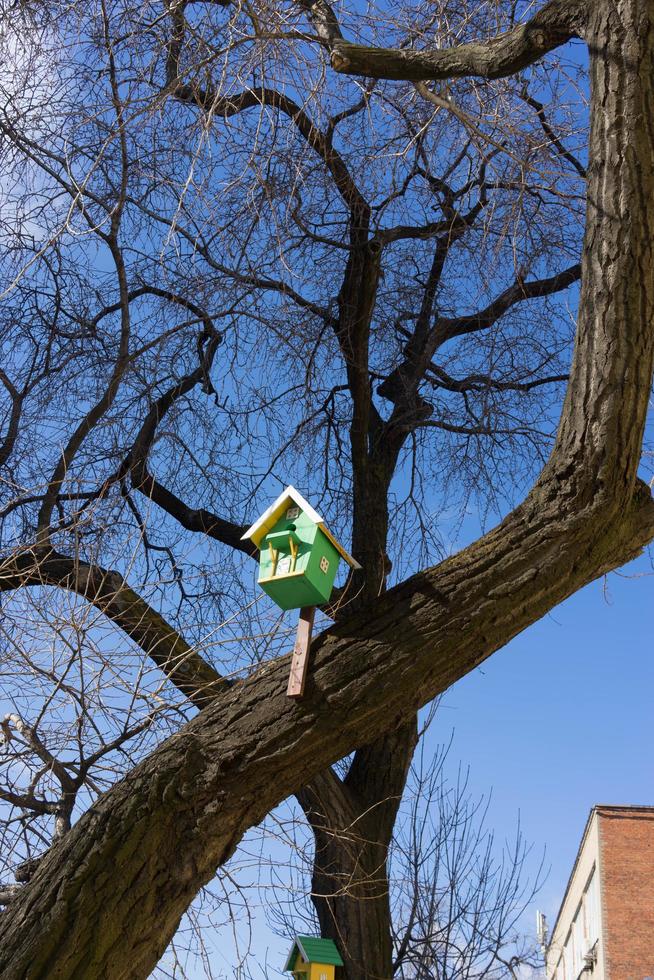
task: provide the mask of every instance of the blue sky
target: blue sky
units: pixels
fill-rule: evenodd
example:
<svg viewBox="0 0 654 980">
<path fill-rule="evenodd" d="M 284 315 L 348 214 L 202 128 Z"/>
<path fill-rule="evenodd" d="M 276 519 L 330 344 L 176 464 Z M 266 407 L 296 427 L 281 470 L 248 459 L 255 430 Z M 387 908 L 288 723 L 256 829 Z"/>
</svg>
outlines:
<svg viewBox="0 0 654 980">
<path fill-rule="evenodd" d="M 471 766 L 471 785 L 479 792 L 492 791 L 489 821 L 499 836 L 511 834 L 518 814 L 526 837 L 534 846 L 532 858 L 534 868 L 546 847 L 546 864 L 551 870 L 537 903 L 550 917 L 551 924 L 558 908 L 590 808 L 598 802 L 654 804 L 654 767 L 650 751 L 654 665 L 651 650 L 651 619 L 654 579 L 647 554 L 620 571 L 586 587 L 518 637 L 447 692 L 440 714 L 441 731 L 454 728 L 454 751 Z"/>
</svg>

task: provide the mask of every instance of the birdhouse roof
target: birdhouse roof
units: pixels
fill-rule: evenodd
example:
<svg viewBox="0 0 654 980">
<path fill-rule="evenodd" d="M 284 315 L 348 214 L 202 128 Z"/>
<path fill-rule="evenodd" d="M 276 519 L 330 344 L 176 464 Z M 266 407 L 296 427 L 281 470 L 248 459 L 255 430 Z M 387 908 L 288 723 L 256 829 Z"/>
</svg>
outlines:
<svg viewBox="0 0 654 980">
<path fill-rule="evenodd" d="M 250 540 L 259 548 L 264 537 L 274 526 L 288 507 L 294 505 L 298 506 L 322 531 L 331 542 L 344 560 L 353 568 L 357 569 L 361 567 L 337 540 L 327 527 L 322 517 L 302 496 L 294 487 L 289 485 L 250 528 L 246 531 L 241 540 Z"/>
<path fill-rule="evenodd" d="M 302 956 L 307 963 L 315 963 L 339 966 L 344 966 L 343 961 L 332 939 L 302 936 L 297 936 L 288 955 L 284 971 L 288 971 L 294 968 L 298 953 Z"/>
</svg>

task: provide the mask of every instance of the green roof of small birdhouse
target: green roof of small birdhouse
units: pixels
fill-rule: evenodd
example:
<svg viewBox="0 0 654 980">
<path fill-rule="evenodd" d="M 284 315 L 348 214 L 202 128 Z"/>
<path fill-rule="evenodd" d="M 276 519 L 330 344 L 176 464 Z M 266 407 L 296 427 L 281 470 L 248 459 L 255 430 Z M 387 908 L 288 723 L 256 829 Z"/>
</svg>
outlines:
<svg viewBox="0 0 654 980">
<path fill-rule="evenodd" d="M 297 936 L 288 956 L 284 970 L 288 971 L 294 969 L 298 955 L 302 956 L 305 962 L 339 966 L 344 966 L 343 961 L 333 941 L 329 939 L 315 937 Z"/>
<path fill-rule="evenodd" d="M 361 567 L 336 539 L 326 526 L 324 520 L 293 486 L 288 486 L 251 527 L 242 535 L 242 540 L 251 540 L 257 548 L 261 548 L 262 543 L 268 532 L 272 530 L 286 510 L 291 506 L 297 506 L 322 532 L 326 536 L 343 559 L 353 568 L 357 569 Z"/>
</svg>

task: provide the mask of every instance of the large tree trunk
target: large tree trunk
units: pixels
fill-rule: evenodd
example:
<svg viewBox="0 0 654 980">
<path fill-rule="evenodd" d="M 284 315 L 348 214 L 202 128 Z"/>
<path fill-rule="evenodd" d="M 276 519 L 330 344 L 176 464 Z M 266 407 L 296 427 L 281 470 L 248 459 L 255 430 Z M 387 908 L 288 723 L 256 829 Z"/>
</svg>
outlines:
<svg viewBox="0 0 654 980">
<path fill-rule="evenodd" d="M 345 780 L 329 769 L 296 794 L 315 836 L 311 896 L 318 917 L 321 934 L 334 940 L 344 959 L 343 980 L 388 980 L 392 975 L 392 937 L 387 858 L 395 819 L 416 741 L 416 718 L 358 750 Z M 351 576 L 343 600 L 334 611 L 337 620 L 367 608 L 385 591 L 389 564 L 387 553 L 388 521 L 388 491 L 398 455 L 381 436 L 381 421 L 372 403 L 369 369 L 369 338 L 380 273 L 380 249 L 369 242 L 370 212 L 366 209 L 354 209 L 351 220 L 351 248 L 343 286 L 339 295 L 339 340 L 346 360 L 349 386 L 353 396 L 353 417 L 349 431 L 353 478 L 353 513 L 352 552 L 362 567 Z"/>
<path fill-rule="evenodd" d="M 342 954 L 344 962 L 343 980 L 388 980 L 393 974 L 392 936 L 387 857 L 396 817 L 417 737 L 415 715 L 410 722 L 358 750 L 345 780 L 340 780 L 331 769 L 323 773 L 297 794 L 311 825 L 315 840 L 312 897 L 318 916 L 322 935 L 333 938 Z"/>
<path fill-rule="evenodd" d="M 388 980 L 393 974 L 392 928 L 387 860 L 396 817 L 417 738 L 417 722 L 415 716 L 399 727 L 357 750 L 346 777 L 342 779 L 330 768 L 296 794 L 312 829 L 315 842 L 311 897 L 317 913 L 321 934 L 334 940 L 344 960 L 341 980 Z M 355 593 L 354 607 L 364 611 L 385 588 L 387 531 L 388 527 L 387 479 L 385 475 L 366 487 L 359 513 L 355 516 L 353 540 L 360 546 L 353 550 L 366 572 L 362 584 L 352 583 L 351 587 Z"/>
<path fill-rule="evenodd" d="M 317 638 L 305 700 L 295 705 L 285 694 L 289 658 L 282 658 L 227 692 L 106 794 L 48 854 L 19 898 L 0 917 L 0 975 L 4 978 L 135 978 L 149 975 L 195 893 L 233 852 L 245 830 L 340 757 L 404 723 L 411 714 L 580 587 L 636 555 L 654 535 L 654 506 L 648 489 L 636 479 L 654 358 L 654 280 L 652 212 L 654 197 L 654 12 L 650 0 L 598 0 L 591 4 L 587 38 L 591 53 L 592 99 L 591 160 L 581 303 L 575 358 L 554 453 L 528 498 L 497 528 L 458 555 L 396 587 L 368 608 Z"/>
</svg>

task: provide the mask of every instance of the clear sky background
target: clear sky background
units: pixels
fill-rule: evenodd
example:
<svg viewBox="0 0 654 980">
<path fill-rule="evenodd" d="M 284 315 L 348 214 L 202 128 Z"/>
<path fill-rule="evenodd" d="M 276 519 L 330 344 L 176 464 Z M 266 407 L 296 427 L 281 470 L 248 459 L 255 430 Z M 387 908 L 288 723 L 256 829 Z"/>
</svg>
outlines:
<svg viewBox="0 0 654 980">
<path fill-rule="evenodd" d="M 649 556 L 644 556 L 621 571 L 586 587 L 518 637 L 446 693 L 440 716 L 442 725 L 451 725 L 455 732 L 454 748 L 461 759 L 471 764 L 471 785 L 480 792 L 493 788 L 489 819 L 499 835 L 513 831 L 518 813 L 525 836 L 534 846 L 532 861 L 536 864 L 544 847 L 550 873 L 537 902 L 553 924 L 572 866 L 590 808 L 597 803 L 654 804 L 654 766 L 650 747 L 654 682 L 651 635 L 654 582 Z"/>
</svg>

